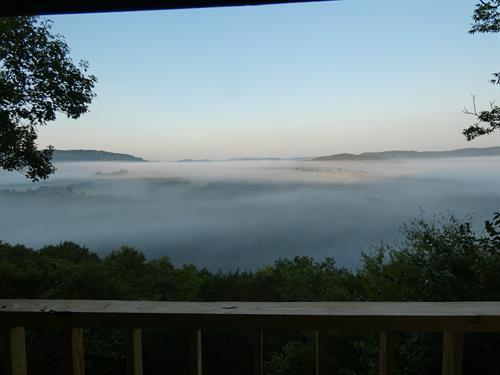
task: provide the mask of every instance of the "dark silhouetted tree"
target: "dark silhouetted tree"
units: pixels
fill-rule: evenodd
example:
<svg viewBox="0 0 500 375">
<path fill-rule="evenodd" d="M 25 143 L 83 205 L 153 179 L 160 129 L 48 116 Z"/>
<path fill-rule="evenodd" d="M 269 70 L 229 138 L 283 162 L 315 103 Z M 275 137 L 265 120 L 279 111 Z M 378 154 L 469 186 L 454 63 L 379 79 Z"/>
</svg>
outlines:
<svg viewBox="0 0 500 375">
<path fill-rule="evenodd" d="M 500 129 L 500 107 L 493 102 L 490 102 L 490 109 L 478 111 L 475 104 L 475 99 L 473 96 L 473 109 L 468 111 L 467 107 L 464 112 L 475 117 L 477 122 L 462 131 L 468 141 L 472 140 L 479 136 L 493 133 L 496 130 Z M 473 19 L 474 23 L 469 31 L 471 34 L 480 33 L 498 33 L 500 30 L 500 0 L 491 0 L 487 1 L 481 1 L 476 6 L 473 15 Z M 495 85 L 500 84 L 500 72 L 493 73 L 493 78 L 489 81 Z"/>
<path fill-rule="evenodd" d="M 76 119 L 88 110 L 88 106 L 95 95 L 93 89 L 97 79 L 92 75 L 87 74 L 88 64 L 84 61 L 75 64 L 69 56 L 70 50 L 63 37 L 51 32 L 51 21 L 32 17 L 9 17 L 0 19 L 0 167 L 10 171 L 18 171 L 34 181 L 46 178 L 56 170 L 51 162 L 53 151 L 52 145 L 42 151 L 37 149 L 37 127 L 56 119 L 56 113 L 60 112 L 71 118 Z"/>
</svg>

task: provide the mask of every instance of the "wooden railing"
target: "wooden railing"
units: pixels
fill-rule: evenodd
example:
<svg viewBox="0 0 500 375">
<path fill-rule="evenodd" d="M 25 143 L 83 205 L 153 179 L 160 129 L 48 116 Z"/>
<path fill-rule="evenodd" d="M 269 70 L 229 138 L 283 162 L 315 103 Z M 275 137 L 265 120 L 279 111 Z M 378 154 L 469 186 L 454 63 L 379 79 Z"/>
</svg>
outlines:
<svg viewBox="0 0 500 375">
<path fill-rule="evenodd" d="M 128 374 L 133 375 L 142 375 L 142 337 L 141 328 L 165 328 L 186 329 L 190 331 L 190 368 L 193 375 L 202 375 L 202 333 L 204 329 L 220 328 L 253 331 L 253 351 L 254 375 L 263 375 L 264 331 L 269 330 L 311 330 L 316 332 L 316 375 L 324 375 L 335 369 L 326 369 L 326 356 L 329 349 L 326 345 L 325 331 L 353 331 L 380 332 L 379 367 L 381 375 L 393 374 L 397 332 L 443 332 L 443 375 L 460 375 L 462 370 L 463 332 L 500 332 L 500 302 L 438 302 L 434 303 L 414 302 L 296 302 L 290 303 L 274 302 L 204 302 L 99 301 L 93 300 L 0 300 L 0 327 L 6 334 L 5 340 L 10 375 L 28 375 L 25 341 L 25 328 L 65 328 L 67 333 L 66 349 L 69 375 L 85 375 L 83 328 L 99 327 L 128 329 Z"/>
</svg>

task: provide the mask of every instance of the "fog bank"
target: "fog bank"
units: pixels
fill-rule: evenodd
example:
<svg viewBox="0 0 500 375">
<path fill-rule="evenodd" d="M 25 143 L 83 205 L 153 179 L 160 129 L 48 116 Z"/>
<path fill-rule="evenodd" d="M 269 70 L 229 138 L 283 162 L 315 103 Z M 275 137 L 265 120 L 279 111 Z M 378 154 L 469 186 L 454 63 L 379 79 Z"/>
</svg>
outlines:
<svg viewBox="0 0 500 375">
<path fill-rule="evenodd" d="M 280 257 L 307 255 L 320 259 L 326 256 L 334 257 L 341 266 L 354 267 L 358 266 L 360 250 L 368 250 L 370 245 L 383 241 L 391 243 L 400 239 L 399 227 L 405 222 L 420 215 L 422 209 L 426 217 L 452 210 L 460 217 L 470 214 L 477 228 L 496 211 L 500 210 L 500 158 L 496 157 L 462 158 L 395 161 L 313 162 L 305 161 L 251 161 L 173 163 L 81 162 L 58 163 L 58 172 L 48 181 L 34 184 L 13 173 L 0 172 L 0 240 L 36 247 L 68 240 L 77 242 L 103 254 L 126 244 L 144 250 L 148 257 L 169 256 L 175 264 L 192 263 L 212 269 L 247 269 L 270 263 Z"/>
</svg>

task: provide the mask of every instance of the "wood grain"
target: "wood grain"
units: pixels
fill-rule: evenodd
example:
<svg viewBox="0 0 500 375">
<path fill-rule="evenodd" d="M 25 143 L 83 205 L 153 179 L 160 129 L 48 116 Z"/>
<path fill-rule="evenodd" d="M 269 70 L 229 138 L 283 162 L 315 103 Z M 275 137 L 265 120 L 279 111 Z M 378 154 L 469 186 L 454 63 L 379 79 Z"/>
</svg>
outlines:
<svg viewBox="0 0 500 375">
<path fill-rule="evenodd" d="M 83 330 L 82 328 L 70 328 L 66 330 L 66 342 L 65 351 L 66 371 L 68 375 L 85 375 L 84 347 Z"/>
<path fill-rule="evenodd" d="M 463 333 L 459 332 L 445 332 L 443 336 L 443 349 L 442 372 L 443 375 L 462 375 L 463 355 Z"/>
<path fill-rule="evenodd" d="M 142 340 L 142 329 L 130 329 L 127 333 L 127 375 L 143 375 L 143 363 Z"/>
<path fill-rule="evenodd" d="M 11 327 L 9 330 L 10 364 L 10 370 L 12 375 L 27 375 L 27 360 L 26 356 L 25 333 L 25 327 Z"/>
<path fill-rule="evenodd" d="M 397 336 L 397 333 L 391 332 L 380 332 L 379 343 L 379 375 L 393 375 L 395 367 L 395 352 Z"/>
<path fill-rule="evenodd" d="M 193 329 L 214 328 L 253 329 L 261 330 L 274 329 L 297 329 L 351 331 L 414 331 L 431 332 L 500 331 L 500 302 L 296 302 L 292 303 L 278 302 L 167 302 L 141 301 L 52 300 L 0 300 L 0 327 L 18 326 L 33 327 L 95 327 L 152 328 L 164 327 Z"/>
</svg>

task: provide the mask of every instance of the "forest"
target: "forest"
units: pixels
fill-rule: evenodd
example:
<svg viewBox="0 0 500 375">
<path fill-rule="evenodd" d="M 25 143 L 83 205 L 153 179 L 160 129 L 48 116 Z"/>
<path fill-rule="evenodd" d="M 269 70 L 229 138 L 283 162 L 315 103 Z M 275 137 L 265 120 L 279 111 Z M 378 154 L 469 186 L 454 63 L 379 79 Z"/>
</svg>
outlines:
<svg viewBox="0 0 500 375">
<path fill-rule="evenodd" d="M 201 153 L 226 141 L 226 153 L 253 142 L 260 155 L 269 153 L 260 143 L 275 146 L 283 142 L 296 155 L 303 155 L 302 144 L 313 143 L 315 151 L 331 141 L 356 146 L 373 137 L 379 150 L 387 139 L 423 140 L 426 149 L 439 139 L 444 148 L 463 97 L 454 94 L 470 90 L 476 73 L 494 69 L 499 43 L 481 44 L 477 41 L 439 38 L 463 29 L 466 24 L 454 29 L 457 3 L 445 13 L 437 13 L 442 2 L 433 2 L 421 23 L 415 10 L 385 15 L 387 8 L 370 10 L 367 5 L 344 14 L 341 8 L 357 2 L 340 2 L 337 12 L 318 11 L 307 26 L 306 9 L 286 23 L 267 22 L 279 31 L 275 44 L 268 44 L 249 38 L 266 29 L 266 22 L 243 22 L 238 18 L 193 19 L 190 25 L 178 12 L 179 21 L 153 23 L 149 17 L 124 22 L 122 29 L 108 17 L 100 30 L 97 18 L 80 29 L 91 47 L 86 51 L 74 38 L 77 54 L 90 55 L 104 84 L 100 86 L 87 60 L 71 60 L 70 48 L 49 19 L 21 12 L 19 17 L 0 17 L 0 170 L 0 239 L 0 268 L 0 299 L 63 299 L 189 301 L 500 301 L 500 212 L 493 213 L 479 230 L 477 217 L 498 210 L 498 163 L 494 159 L 469 173 L 455 167 L 446 170 L 435 160 L 430 174 L 416 167 L 425 184 L 418 187 L 407 164 L 390 161 L 399 174 L 374 163 L 379 175 L 355 168 L 303 166 L 267 169 L 273 184 L 243 184 L 222 168 L 217 173 L 231 177 L 228 183 L 209 181 L 187 182 L 182 174 L 140 174 L 144 164 L 157 168 L 155 163 L 137 163 L 130 169 L 80 170 L 74 164 L 55 161 L 140 160 L 123 154 L 55 151 L 53 143 L 66 137 L 38 138 L 38 131 L 61 115 L 74 120 L 87 113 L 97 94 L 110 101 L 98 103 L 84 133 L 71 132 L 66 143 L 83 136 L 77 147 L 101 148 L 104 136 L 93 127 L 104 123 L 115 141 L 141 143 L 149 150 L 156 144 L 180 155 L 205 159 Z M 248 375 L 252 373 L 251 332 L 231 330 L 203 330 L 203 372 L 207 375 Z M 270 375 L 314 375 L 314 340 L 313 331 L 264 332 L 265 374 Z M 328 368 L 339 375 L 378 374 L 378 334 L 327 332 Z M 143 332 L 144 374 L 187 374 L 188 344 L 185 331 L 147 328 Z M 441 374 L 442 333 L 400 333 L 397 344 L 397 375 Z M 86 372 L 93 375 L 125 374 L 126 332 L 121 329 L 84 329 Z M 64 374 L 64 331 L 55 329 L 27 329 L 26 343 L 29 375 Z M 500 333 L 465 333 L 464 374 L 500 374 Z M 362 253 L 358 262 L 347 263 L 342 254 L 359 258 L 347 245 L 394 222 L 401 223 L 402 214 L 412 217 L 414 207 L 408 201 L 432 208 L 433 219 L 423 215 L 403 225 L 397 243 L 378 242 Z M 463 111 L 469 118 L 461 134 L 469 141 L 500 131 L 500 107 L 492 101 L 485 107 L 475 95 Z M 480 0 L 474 7 L 469 34 L 495 34 L 500 32 L 500 0 Z M 224 239 L 233 239 L 221 248 L 233 250 L 225 260 L 244 268 L 237 270 L 225 268 L 219 251 L 205 238 Z M 142 129 L 148 118 L 140 113 L 187 126 Z M 37 184 L 51 177 L 49 185 L 17 189 L 12 171 Z M 375 154 L 352 155 L 336 151 L 326 161 L 373 159 Z M 183 163 L 170 170 L 191 169 L 191 173 L 206 176 L 206 163 Z M 57 169 L 84 184 L 67 181 L 50 187 Z M 262 253 L 273 255 L 268 265 L 245 263 L 245 254 L 255 262 Z M 139 36 L 151 27 L 160 43 L 145 43 Z M 204 251 L 220 268 L 195 262 Z M 93 53 L 100 48 L 111 53 L 104 63 Z M 209 45 L 211 53 L 187 55 L 188 46 L 203 52 Z M 262 176 L 259 170 L 245 169 L 244 178 Z M 237 34 L 238 24 L 251 25 L 249 34 Z M 363 189 L 385 187 L 384 193 L 370 195 Z M 492 73 L 489 83 L 500 85 L 500 72 Z M 193 228 L 203 229 L 193 249 Z M 298 186 L 299 179 L 315 183 L 312 189 Z M 0 346 L 0 372 L 8 360 Z M 169 55 L 156 53 L 169 42 L 182 48 L 163 48 Z M 210 34 L 217 42 L 229 35 L 232 43 L 210 43 Z M 277 236 L 257 237 L 256 227 Z M 233 126 L 239 122 L 249 127 L 233 134 Z M 238 95 L 248 78 L 249 96 Z M 68 31 L 77 33 L 78 23 L 75 17 Z M 222 60 L 211 60 L 220 44 Z M 190 254 L 195 260 L 180 260 L 179 254 Z M 198 153 L 184 155 L 187 144 Z M 46 240 L 53 229 L 59 240 Z M 140 246 L 116 246 L 109 239 L 123 243 Z M 326 177 L 338 185 L 319 184 Z M 457 212 L 437 214 L 450 206 Z M 180 239 L 169 246 L 163 238 Z M 192 69 L 201 61 L 207 70 Z M 353 118 L 351 133 L 343 131 Z M 227 85 L 211 86 L 218 78 Z M 476 217 L 460 217 L 464 212 L 472 212 Z M 119 43 L 106 37 L 120 35 Z M 110 118 L 98 113 L 104 107 Z M 298 236 L 304 228 L 310 236 Z M 280 194 L 269 194 L 269 186 Z M 103 249 L 106 242 L 115 250 Z M 343 252 L 328 249 L 337 245 Z M 277 246 L 275 239 L 286 238 Z M 188 127 L 194 136 L 186 137 Z M 62 238 L 74 240 L 57 243 Z"/>
<path fill-rule="evenodd" d="M 253 271 L 212 272 L 190 264 L 174 265 L 167 256 L 150 260 L 138 249 L 124 246 L 101 257 L 89 249 L 72 242 L 65 242 L 35 250 L 19 244 L 0 243 L 0 298 L 95 299 L 195 301 L 485 301 L 500 300 L 500 213 L 495 213 L 480 232 L 474 230 L 467 219 L 460 220 L 452 212 L 429 220 L 418 218 L 402 226 L 403 240 L 397 244 L 378 243 L 362 254 L 361 267 L 353 270 L 337 266 L 334 258 L 318 260 L 308 257 L 284 258 Z M 271 374 L 314 374 L 314 349 L 313 332 L 270 332 L 265 337 L 265 372 Z M 216 330 L 204 332 L 204 374 L 251 374 L 251 341 L 245 332 Z M 328 366 L 340 374 L 377 374 L 378 334 L 354 334 L 330 332 L 328 336 L 329 353 Z M 185 365 L 188 347 L 184 332 L 164 330 L 143 330 L 145 374 L 173 373 L 179 374 L 188 373 Z M 441 370 L 441 334 L 406 333 L 399 336 L 397 370 L 399 374 L 439 374 Z M 87 371 L 92 374 L 121 374 L 125 372 L 125 333 L 117 329 L 85 329 Z M 63 374 L 63 332 L 56 330 L 28 330 L 27 345 L 30 374 Z M 464 374 L 496 374 L 500 365 L 500 358 L 496 354 L 500 348 L 500 334 L 465 334 Z"/>
</svg>

